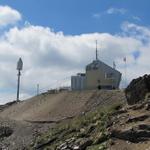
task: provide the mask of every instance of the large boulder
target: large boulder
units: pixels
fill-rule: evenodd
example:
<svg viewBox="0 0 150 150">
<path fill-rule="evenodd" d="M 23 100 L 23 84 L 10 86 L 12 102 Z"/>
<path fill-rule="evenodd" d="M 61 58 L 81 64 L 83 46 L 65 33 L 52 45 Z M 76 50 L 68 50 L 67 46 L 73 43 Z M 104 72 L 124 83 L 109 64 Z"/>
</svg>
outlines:
<svg viewBox="0 0 150 150">
<path fill-rule="evenodd" d="M 136 79 L 133 79 L 126 89 L 125 92 L 125 93 L 127 100 L 128 104 L 131 105 L 138 103 L 139 101 L 143 101 L 145 98 L 146 94 L 150 92 L 150 75 L 145 75 L 142 77 L 140 77 Z"/>
</svg>

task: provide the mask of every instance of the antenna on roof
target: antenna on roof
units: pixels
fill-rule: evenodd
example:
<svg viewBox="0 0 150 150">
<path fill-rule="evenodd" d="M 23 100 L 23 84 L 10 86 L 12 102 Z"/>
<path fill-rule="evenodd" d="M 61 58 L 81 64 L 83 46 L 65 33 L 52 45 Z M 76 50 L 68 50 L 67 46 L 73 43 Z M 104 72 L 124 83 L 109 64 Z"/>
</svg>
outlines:
<svg viewBox="0 0 150 150">
<path fill-rule="evenodd" d="M 97 39 L 96 41 L 96 60 L 98 60 L 98 56 L 97 43 Z"/>
</svg>

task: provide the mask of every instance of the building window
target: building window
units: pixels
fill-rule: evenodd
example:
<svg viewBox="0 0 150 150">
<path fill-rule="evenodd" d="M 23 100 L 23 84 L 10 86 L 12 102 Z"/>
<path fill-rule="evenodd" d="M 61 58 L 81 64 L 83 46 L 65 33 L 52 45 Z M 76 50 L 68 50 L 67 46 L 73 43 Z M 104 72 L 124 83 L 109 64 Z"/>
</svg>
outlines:
<svg viewBox="0 0 150 150">
<path fill-rule="evenodd" d="M 105 73 L 105 78 L 108 79 L 112 79 L 114 76 L 114 74 L 112 73 Z"/>
</svg>

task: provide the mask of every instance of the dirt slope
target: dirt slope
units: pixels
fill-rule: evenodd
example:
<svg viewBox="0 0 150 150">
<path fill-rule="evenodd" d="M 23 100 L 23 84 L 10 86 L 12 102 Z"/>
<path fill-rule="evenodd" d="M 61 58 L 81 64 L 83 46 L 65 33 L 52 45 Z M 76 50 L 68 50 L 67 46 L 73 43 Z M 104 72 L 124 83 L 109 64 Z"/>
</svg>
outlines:
<svg viewBox="0 0 150 150">
<path fill-rule="evenodd" d="M 19 120 L 38 121 L 55 121 L 63 119 L 67 117 L 71 117 L 92 109 L 98 105 L 105 105 L 117 103 L 120 101 L 124 101 L 125 99 L 124 92 L 115 90 L 110 91 L 102 90 L 100 91 L 94 90 L 92 91 L 86 91 L 78 92 L 80 91 L 72 92 L 62 92 L 55 94 L 45 94 L 37 96 L 22 102 L 20 102 L 9 107 L 4 110 L 4 111 L 0 112 L 0 117 L 15 120 Z"/>
</svg>

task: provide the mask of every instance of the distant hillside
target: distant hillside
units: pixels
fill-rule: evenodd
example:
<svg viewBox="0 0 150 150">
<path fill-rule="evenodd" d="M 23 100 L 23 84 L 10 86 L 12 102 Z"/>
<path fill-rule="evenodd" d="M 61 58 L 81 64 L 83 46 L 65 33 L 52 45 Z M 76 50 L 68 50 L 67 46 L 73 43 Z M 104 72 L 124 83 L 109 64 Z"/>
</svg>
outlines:
<svg viewBox="0 0 150 150">
<path fill-rule="evenodd" d="M 0 114 L 0 117 L 14 120 L 39 121 L 57 121 L 70 117 L 72 117 L 90 110 L 93 109 L 99 105 L 103 106 L 108 105 L 112 105 L 119 102 L 125 101 L 125 99 L 124 92 L 119 90 L 114 90 L 110 91 L 104 90 L 97 91 L 99 90 L 93 90 L 89 91 L 85 91 L 65 92 L 61 92 L 54 94 L 47 94 L 49 93 L 39 95 L 27 100 L 17 103 L 14 104 L 9 107 L 4 109 Z"/>
</svg>

